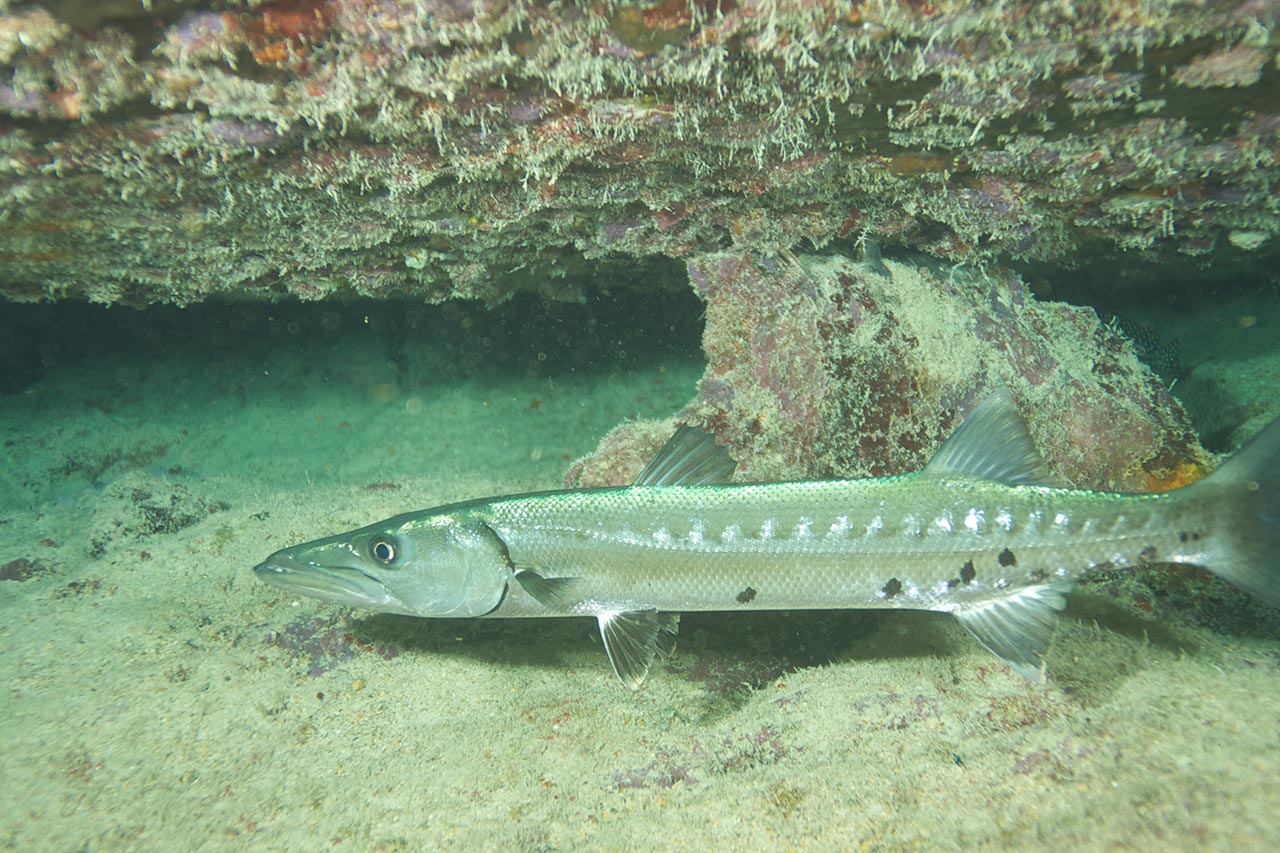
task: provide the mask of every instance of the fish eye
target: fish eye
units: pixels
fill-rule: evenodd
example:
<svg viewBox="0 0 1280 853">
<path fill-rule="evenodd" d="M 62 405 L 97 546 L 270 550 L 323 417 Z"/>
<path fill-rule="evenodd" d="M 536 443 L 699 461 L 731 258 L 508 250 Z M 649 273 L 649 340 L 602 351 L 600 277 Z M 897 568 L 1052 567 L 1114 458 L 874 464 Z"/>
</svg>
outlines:
<svg viewBox="0 0 1280 853">
<path fill-rule="evenodd" d="M 395 561 L 398 554 L 397 542 L 392 538 L 387 536 L 377 536 L 370 540 L 367 549 L 371 558 L 381 564 L 389 566 Z"/>
</svg>

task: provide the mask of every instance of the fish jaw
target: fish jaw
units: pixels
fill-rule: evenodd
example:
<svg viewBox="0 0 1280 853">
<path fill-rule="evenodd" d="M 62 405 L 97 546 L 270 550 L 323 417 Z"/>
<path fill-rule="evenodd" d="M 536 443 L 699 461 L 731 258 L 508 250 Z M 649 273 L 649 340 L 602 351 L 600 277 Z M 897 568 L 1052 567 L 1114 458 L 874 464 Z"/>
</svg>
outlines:
<svg viewBox="0 0 1280 853">
<path fill-rule="evenodd" d="M 410 615 L 415 615 L 393 596 L 382 582 L 364 571 L 352 561 L 342 561 L 340 553 L 312 555 L 304 559 L 294 554 L 292 549 L 285 549 L 272 555 L 252 569 L 256 576 L 265 583 L 285 591 L 335 604 Z"/>
</svg>

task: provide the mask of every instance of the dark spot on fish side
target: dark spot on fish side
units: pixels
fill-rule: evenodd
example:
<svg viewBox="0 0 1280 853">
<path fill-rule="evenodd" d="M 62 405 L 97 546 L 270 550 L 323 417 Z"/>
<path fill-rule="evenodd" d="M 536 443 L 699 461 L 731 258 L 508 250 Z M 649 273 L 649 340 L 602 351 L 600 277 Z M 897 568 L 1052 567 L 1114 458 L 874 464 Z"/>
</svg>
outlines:
<svg viewBox="0 0 1280 853">
<path fill-rule="evenodd" d="M 947 581 L 947 589 L 949 592 L 953 590 L 962 584 L 960 578 L 952 578 Z"/>
<path fill-rule="evenodd" d="M 1041 568 L 1040 569 L 1036 569 L 1028 573 L 1028 578 L 1034 582 L 1042 582 L 1048 579 L 1048 573 L 1045 569 Z"/>
<path fill-rule="evenodd" d="M 962 567 L 960 573 L 960 579 L 965 584 L 971 583 L 976 578 L 976 572 L 972 561 L 967 561 Z"/>
<path fill-rule="evenodd" d="M 1201 537 L 1200 532 L 1189 532 L 1183 531 L 1178 533 L 1179 541 L 1183 543 L 1199 541 Z"/>
<path fill-rule="evenodd" d="M 757 591 L 753 588 L 748 586 L 735 597 L 737 602 L 741 604 L 746 604 L 752 601 L 757 596 Z"/>
<path fill-rule="evenodd" d="M 998 562 L 1001 567 L 1009 567 L 1016 566 L 1017 562 L 1016 558 L 1012 551 L 1006 548 L 998 555 Z"/>
<path fill-rule="evenodd" d="M 1146 565 L 1159 562 L 1157 549 L 1153 546 L 1147 546 L 1140 551 L 1138 555 L 1138 561 L 1140 565 Z"/>
<path fill-rule="evenodd" d="M 901 593 L 903 588 L 901 582 L 896 578 L 891 578 L 882 589 L 882 591 L 887 599 L 890 599 Z"/>
</svg>

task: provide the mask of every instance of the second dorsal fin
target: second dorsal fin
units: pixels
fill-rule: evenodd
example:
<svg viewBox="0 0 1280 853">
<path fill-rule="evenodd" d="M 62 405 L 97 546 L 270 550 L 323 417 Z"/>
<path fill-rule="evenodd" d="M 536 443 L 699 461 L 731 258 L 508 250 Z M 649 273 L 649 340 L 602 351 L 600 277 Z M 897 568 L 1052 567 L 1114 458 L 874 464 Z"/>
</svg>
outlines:
<svg viewBox="0 0 1280 853">
<path fill-rule="evenodd" d="M 1002 388 L 993 392 L 980 403 L 943 443 L 922 471 L 929 475 L 961 475 L 992 480 L 1012 485 L 1053 485 L 1052 479 L 1008 390 Z"/>
<path fill-rule="evenodd" d="M 633 485 L 647 486 L 662 485 L 700 485 L 729 483 L 736 468 L 736 463 L 729 455 L 726 449 L 716 443 L 713 435 L 699 428 L 686 425 L 680 426 L 634 480 Z"/>
</svg>

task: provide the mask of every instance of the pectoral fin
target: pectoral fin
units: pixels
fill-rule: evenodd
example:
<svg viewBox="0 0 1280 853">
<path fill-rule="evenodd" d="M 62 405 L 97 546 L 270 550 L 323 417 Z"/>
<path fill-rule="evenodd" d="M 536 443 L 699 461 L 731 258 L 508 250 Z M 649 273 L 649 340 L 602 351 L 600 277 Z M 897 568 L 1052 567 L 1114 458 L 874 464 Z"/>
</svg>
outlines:
<svg viewBox="0 0 1280 853">
<path fill-rule="evenodd" d="M 958 619 L 983 645 L 1016 672 L 1032 682 L 1041 683 L 1045 680 L 1044 659 L 1054 631 L 1057 613 L 1065 607 L 1065 594 L 1070 586 L 1064 583 L 1052 583 L 1023 589 L 1008 597 L 954 612 Z"/>
<path fill-rule="evenodd" d="M 655 659 L 664 660 L 674 651 L 679 618 L 679 614 L 649 610 L 645 611 L 613 612 L 600 614 L 598 618 L 602 639 L 612 667 L 621 681 L 633 691 L 640 687 Z"/>
<path fill-rule="evenodd" d="M 541 604 L 553 610 L 564 610 L 576 600 L 575 589 L 580 578 L 572 577 L 545 577 L 531 570 L 520 570 L 515 575 L 515 579 L 528 594 Z"/>
</svg>

